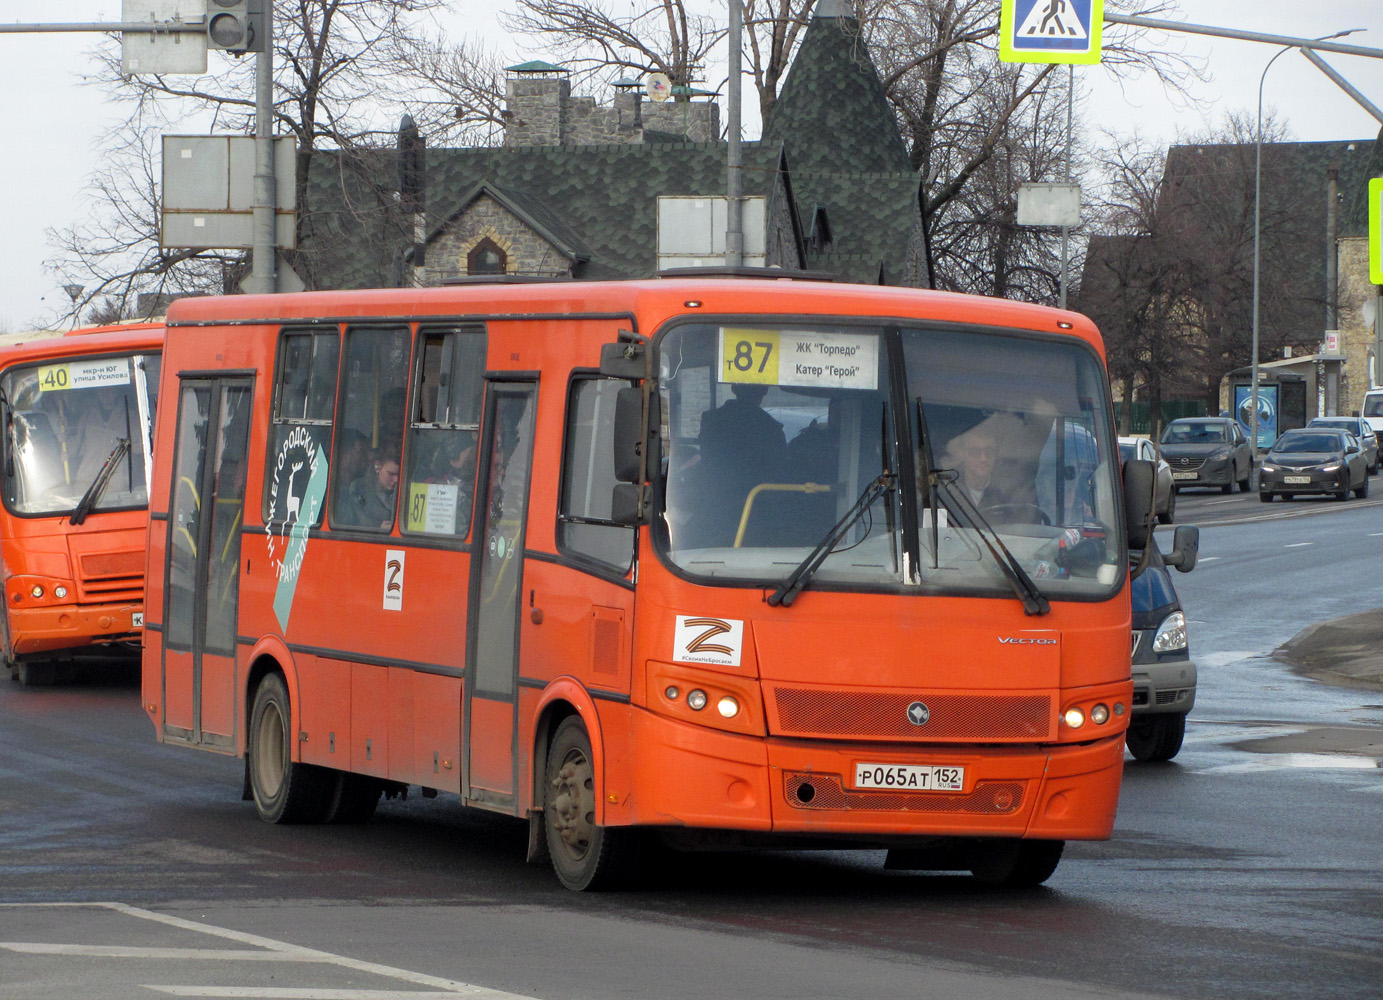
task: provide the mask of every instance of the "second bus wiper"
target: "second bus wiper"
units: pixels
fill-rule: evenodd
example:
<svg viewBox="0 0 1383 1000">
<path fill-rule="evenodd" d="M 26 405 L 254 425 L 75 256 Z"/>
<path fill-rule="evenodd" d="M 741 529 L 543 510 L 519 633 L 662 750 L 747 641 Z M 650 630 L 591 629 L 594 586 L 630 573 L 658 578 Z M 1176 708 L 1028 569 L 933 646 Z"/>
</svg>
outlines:
<svg viewBox="0 0 1383 1000">
<path fill-rule="evenodd" d="M 104 491 L 116 467 L 130 450 L 130 438 L 121 438 L 96 475 L 79 502 L 70 519 L 70 524 L 79 525 L 83 522 Z"/>
<path fill-rule="evenodd" d="M 961 489 L 956 489 L 953 484 L 954 471 L 949 480 L 945 474 L 951 470 L 936 470 L 932 476 L 932 485 L 950 502 L 961 508 L 962 513 L 973 523 L 981 540 L 1020 600 L 1027 615 L 1033 616 L 1049 614 L 1050 603 L 970 497 Z"/>
<path fill-rule="evenodd" d="M 884 472 L 869 483 L 855 503 L 808 555 L 766 600 L 770 606 L 790 606 L 820 566 L 834 549 L 844 535 L 868 510 L 878 498 L 893 488 L 896 478 L 895 474 Z"/>
</svg>

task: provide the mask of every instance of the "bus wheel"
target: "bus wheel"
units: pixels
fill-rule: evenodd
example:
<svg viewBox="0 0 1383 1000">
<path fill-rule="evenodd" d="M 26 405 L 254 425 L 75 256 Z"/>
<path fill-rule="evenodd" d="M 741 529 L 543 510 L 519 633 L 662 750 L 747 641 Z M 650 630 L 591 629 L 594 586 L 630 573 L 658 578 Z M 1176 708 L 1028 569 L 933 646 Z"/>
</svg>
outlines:
<svg viewBox="0 0 1383 1000">
<path fill-rule="evenodd" d="M 20 660 L 14 665 L 13 676 L 22 687 L 51 686 L 57 683 L 58 677 L 58 665 L 51 661 L 42 661 Z"/>
<path fill-rule="evenodd" d="M 1045 882 L 1056 870 L 1064 848 L 1064 841 L 1013 839 L 983 841 L 974 847 L 970 862 L 970 870 L 975 878 L 989 885 L 1005 888 L 1032 888 Z"/>
<path fill-rule="evenodd" d="M 549 748 L 545 773 L 543 812 L 544 832 L 554 870 L 562 884 L 573 890 L 596 890 L 614 887 L 628 878 L 636 862 L 637 842 L 633 831 L 596 825 L 597 786 L 588 734 L 579 717 L 569 716 L 558 726 Z"/>
<path fill-rule="evenodd" d="M 322 821 L 332 803 L 333 783 L 328 772 L 323 769 L 294 762 L 291 757 L 292 738 L 290 702 L 283 678 L 277 674 L 269 674 L 261 682 L 255 695 L 250 722 L 249 743 L 251 792 L 260 818 L 271 823 L 310 823 Z"/>
<path fill-rule="evenodd" d="M 378 779 L 345 772 L 336 772 L 332 775 L 333 795 L 324 817 L 325 822 L 335 824 L 357 824 L 367 822 L 376 811 L 383 789 Z"/>
</svg>

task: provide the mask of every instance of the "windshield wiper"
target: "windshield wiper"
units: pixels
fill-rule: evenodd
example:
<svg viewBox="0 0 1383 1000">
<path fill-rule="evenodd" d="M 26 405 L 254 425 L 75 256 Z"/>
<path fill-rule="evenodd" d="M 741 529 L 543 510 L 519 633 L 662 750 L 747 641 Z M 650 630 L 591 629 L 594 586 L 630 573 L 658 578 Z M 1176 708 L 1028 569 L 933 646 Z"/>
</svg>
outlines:
<svg viewBox="0 0 1383 1000">
<path fill-rule="evenodd" d="M 851 527 L 865 514 L 877 499 L 894 488 L 896 475 L 885 471 L 869 483 L 854 504 L 807 556 L 767 599 L 767 603 L 772 606 L 791 606 L 796 597 L 806 586 L 814 574 Z"/>
<path fill-rule="evenodd" d="M 950 502 L 956 504 L 975 527 L 980 538 L 1023 605 L 1025 614 L 1032 616 L 1048 614 L 1051 605 L 1032 579 L 965 491 L 954 488 L 954 470 L 935 470 L 931 476 L 931 484 Z"/>
<path fill-rule="evenodd" d="M 80 525 L 86 518 L 106 488 L 117 465 L 130 451 L 130 438 L 120 438 L 115 447 L 105 461 L 79 502 L 70 519 L 71 525 Z"/>
</svg>

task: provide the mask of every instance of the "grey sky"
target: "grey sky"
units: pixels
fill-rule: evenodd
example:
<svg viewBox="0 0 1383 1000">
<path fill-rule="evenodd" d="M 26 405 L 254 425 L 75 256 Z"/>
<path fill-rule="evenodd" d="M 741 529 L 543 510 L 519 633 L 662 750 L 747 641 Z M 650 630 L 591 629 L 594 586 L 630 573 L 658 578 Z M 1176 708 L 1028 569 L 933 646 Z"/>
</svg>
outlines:
<svg viewBox="0 0 1383 1000">
<path fill-rule="evenodd" d="M 52 255 L 43 230 L 69 225 L 88 209 L 86 185 L 99 161 L 100 132 L 121 120 L 121 109 L 106 105 L 103 93 L 81 81 L 95 69 L 89 55 L 99 36 L 79 34 L 0 34 L 0 86 L 6 153 L 0 157 L 0 190 L 5 194 L 5 239 L 0 248 L 0 331 L 22 331 L 50 321 L 67 303 L 57 277 L 43 270 L 42 261 Z M 1204 107 L 1182 108 L 1168 100 L 1155 80 L 1132 80 L 1119 89 L 1099 67 L 1078 67 L 1076 71 L 1091 94 L 1086 116 L 1092 123 L 1125 133 L 1137 128 L 1144 136 L 1166 142 L 1211 128 L 1230 110 L 1255 110 L 1259 75 L 1276 50 L 1261 44 L 1181 34 L 1173 38 L 1153 36 L 1154 43 L 1181 47 L 1186 54 L 1207 60 L 1211 81 L 1194 89 Z M 1383 4 L 1370 0 L 1181 0 L 1182 18 L 1188 22 L 1310 38 L 1346 28 L 1368 28 L 1347 41 L 1383 50 Z M 1288 53 L 1276 61 L 1266 80 L 1264 100 L 1301 140 L 1372 138 L 1380 125 L 1298 53 Z M 119 21 L 120 0 L 54 0 L 41 4 L 0 0 L 0 21 Z M 1377 104 L 1383 105 L 1383 61 L 1351 56 L 1327 56 L 1327 61 Z M 491 21 L 497 2 L 459 2 L 453 3 L 455 31 L 472 32 Z M 503 38 L 503 52 L 517 60 L 552 57 L 536 47 L 520 51 Z M 724 70 L 711 67 L 709 85 L 718 86 Z M 706 9 L 724 10 L 715 0 L 704 0 Z M 757 122 L 745 122 L 751 139 L 757 132 Z"/>
</svg>

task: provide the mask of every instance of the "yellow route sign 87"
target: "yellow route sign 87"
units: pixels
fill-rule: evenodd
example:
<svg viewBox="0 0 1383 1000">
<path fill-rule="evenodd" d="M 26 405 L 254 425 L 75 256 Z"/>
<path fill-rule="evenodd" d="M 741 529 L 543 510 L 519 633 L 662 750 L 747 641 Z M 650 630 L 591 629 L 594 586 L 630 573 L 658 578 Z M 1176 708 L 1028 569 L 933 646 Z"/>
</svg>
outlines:
<svg viewBox="0 0 1383 1000">
<path fill-rule="evenodd" d="M 760 329 L 740 329 L 725 327 L 720 329 L 720 381 L 732 383 L 755 383 L 769 385 L 779 385 L 780 334 L 776 331 Z"/>
</svg>

